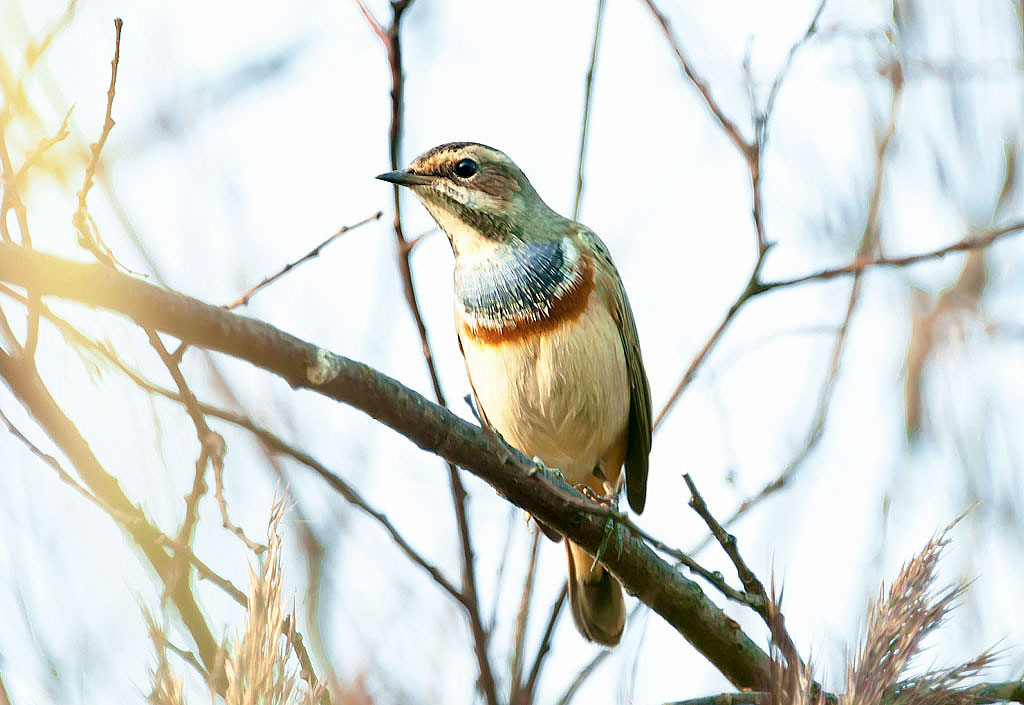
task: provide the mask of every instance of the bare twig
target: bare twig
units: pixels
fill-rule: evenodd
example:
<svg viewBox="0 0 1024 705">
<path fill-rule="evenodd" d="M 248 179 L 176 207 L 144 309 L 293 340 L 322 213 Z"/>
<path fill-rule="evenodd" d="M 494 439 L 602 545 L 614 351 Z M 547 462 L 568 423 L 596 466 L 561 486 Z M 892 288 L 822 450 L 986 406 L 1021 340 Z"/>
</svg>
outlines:
<svg viewBox="0 0 1024 705">
<path fill-rule="evenodd" d="M 476 583 L 474 557 L 466 507 L 466 493 L 457 466 L 447 463 L 449 480 L 462 554 L 462 588 L 479 670 L 479 686 L 488 705 L 498 705 L 497 693 L 492 669 L 487 652 L 488 633 L 482 620 Z M 392 19 L 386 30 L 372 15 L 361 0 L 355 0 L 371 28 L 383 44 L 391 71 L 391 118 L 389 134 L 389 155 L 392 169 L 398 169 L 403 126 L 402 119 L 404 104 L 404 81 L 400 35 L 401 21 L 412 0 L 392 0 Z M 415 323 L 421 344 L 422 354 L 430 376 L 435 398 L 440 405 L 447 406 L 434 360 L 425 324 L 419 307 L 410 264 L 411 246 L 405 237 L 402 224 L 400 190 L 397 184 L 393 187 L 394 227 L 396 242 L 396 256 L 408 307 Z"/>
<path fill-rule="evenodd" d="M 742 135 L 736 125 L 725 113 L 714 98 L 706 81 L 697 74 L 674 34 L 666 17 L 660 11 L 652 0 L 644 0 L 649 9 L 662 29 L 678 59 L 683 72 L 700 94 L 706 106 L 730 140 L 741 153 L 747 154 L 751 151 L 751 146 Z"/>
<path fill-rule="evenodd" d="M 830 360 L 829 367 L 806 438 L 801 448 L 774 479 L 764 485 L 760 491 L 744 500 L 722 524 L 726 527 L 731 527 L 748 511 L 788 485 L 819 442 L 823 435 L 829 407 L 831 402 L 850 325 L 859 297 L 859 286 L 854 286 L 851 291 L 844 319 L 836 336 Z M 695 555 L 701 551 L 713 537 L 709 534 L 703 541 L 690 551 L 690 555 Z"/>
<path fill-rule="evenodd" d="M 590 675 L 606 660 L 612 655 L 613 651 L 609 649 L 600 649 L 588 663 L 581 668 L 562 696 L 557 702 L 557 705 L 569 705 L 581 686 Z"/>
<path fill-rule="evenodd" d="M 827 269 L 793 278 L 763 283 L 761 286 L 764 291 L 815 281 L 825 281 L 839 277 L 854 275 L 870 269 L 888 267 L 904 267 L 926 261 L 940 259 L 951 254 L 985 248 L 1008 235 L 1015 235 L 1024 229 L 1024 221 L 1017 221 L 1002 227 L 986 230 L 963 239 L 957 242 L 927 251 L 904 256 L 883 256 L 879 257 L 859 256 L 847 265 L 832 269 Z"/>
<path fill-rule="evenodd" d="M 736 539 L 732 534 L 727 533 L 711 513 L 689 474 L 685 473 L 683 478 L 691 494 L 689 505 L 700 516 L 733 564 L 747 595 L 756 598 L 756 602 L 747 603 L 764 616 L 767 607 L 768 599 L 764 586 L 749 568 L 739 552 Z"/>
<path fill-rule="evenodd" d="M 780 89 L 792 65 L 794 58 L 800 50 L 817 32 L 820 19 L 828 0 L 820 0 L 818 5 L 806 29 L 799 39 L 790 48 L 782 66 L 776 75 L 771 85 L 765 104 L 765 108 L 759 119 L 755 120 L 755 125 L 759 131 L 763 133 L 761 140 L 762 144 L 767 143 L 769 122 L 773 112 L 776 99 Z"/>
<path fill-rule="evenodd" d="M 584 161 L 586 151 L 593 83 L 597 58 L 601 25 L 604 11 L 605 0 L 598 0 L 590 61 L 585 81 L 585 92 L 577 170 L 576 189 L 572 216 L 573 220 L 578 219 L 580 210 L 583 187 Z"/>
<path fill-rule="evenodd" d="M 281 269 L 250 288 L 233 301 L 224 307 L 229 310 L 248 304 L 251 297 L 260 290 L 279 279 L 293 269 L 305 262 L 318 256 L 325 247 L 344 234 L 372 221 L 379 220 L 383 214 L 381 210 L 374 215 L 370 216 L 352 225 L 344 226 L 297 260 L 287 264 Z"/>
<path fill-rule="evenodd" d="M 538 530 L 533 533 L 529 560 L 514 628 L 512 654 L 510 670 L 510 686 L 509 703 L 519 703 L 519 693 L 522 683 L 522 677 L 524 648 L 528 618 L 532 601 L 536 570 L 536 566 L 542 532 Z"/>
<path fill-rule="evenodd" d="M 61 480 L 70 486 L 87 499 L 106 511 L 110 511 L 99 498 L 82 485 L 63 468 L 58 460 L 41 449 L 19 430 L 0 408 L 0 420 L 6 427 L 9 433 L 22 443 L 32 453 L 53 469 Z"/>
<path fill-rule="evenodd" d="M 519 703 L 513 701 L 512 705 L 533 703 L 536 686 L 546 657 L 550 652 L 552 636 L 561 611 L 566 602 L 568 593 L 568 583 L 565 582 L 551 607 L 550 614 L 528 677 L 525 684 L 519 691 L 520 697 Z"/>
<path fill-rule="evenodd" d="M 222 419 L 253 433 L 265 447 L 276 453 L 284 454 L 307 466 L 319 475 L 351 504 L 378 522 L 410 560 L 424 569 L 433 580 L 461 604 L 463 600 L 462 594 L 440 571 L 413 548 L 392 524 L 386 515 L 370 506 L 353 487 L 311 456 L 288 443 L 272 432 L 256 424 L 246 416 L 210 405 L 196 400 L 198 407 L 202 414 Z M 114 351 L 84 335 L 76 328 L 50 311 L 44 304 L 42 315 L 57 327 L 68 340 L 104 357 L 143 390 L 183 404 L 184 400 L 180 392 L 171 391 L 153 383 L 143 377 L 120 358 Z M 0 284 L 0 292 L 24 303 L 26 298 Z M 168 546 L 181 550 L 183 546 L 180 542 L 167 540 Z"/>
<path fill-rule="evenodd" d="M 15 180 L 20 183 L 31 168 L 54 146 L 67 138 L 70 134 L 69 123 L 73 108 L 69 108 L 65 115 L 59 128 L 52 136 L 44 139 L 27 155 L 15 174 Z"/>
<path fill-rule="evenodd" d="M 90 158 L 86 168 L 82 186 L 77 195 L 78 203 L 76 211 L 72 219 L 72 223 L 79 234 L 79 244 L 90 252 L 100 261 L 110 265 L 119 264 L 111 251 L 103 242 L 88 212 L 87 198 L 95 177 L 102 151 L 115 124 L 112 118 L 112 110 L 118 69 L 121 34 L 123 23 L 120 18 L 115 18 L 115 45 L 114 54 L 111 64 L 111 78 L 107 93 L 106 111 L 103 125 L 99 139 L 90 146 Z"/>
<path fill-rule="evenodd" d="M 751 214 L 756 240 L 757 256 L 746 285 L 727 311 L 723 319 L 692 360 L 654 421 L 653 429 L 657 430 L 695 376 L 698 369 L 718 342 L 740 309 L 752 298 L 761 292 L 760 274 L 772 244 L 765 232 L 763 212 L 762 183 L 762 156 L 769 137 L 768 127 L 778 92 L 798 51 L 817 30 L 817 24 L 827 0 L 822 0 L 803 35 L 790 49 L 786 60 L 773 81 L 764 111 L 752 104 L 754 130 L 753 139 L 748 141 L 742 136 L 734 122 L 729 119 L 713 97 L 707 83 L 696 73 L 671 29 L 667 20 L 651 0 L 644 0 L 662 28 L 679 61 L 684 73 L 702 96 L 707 107 L 744 160 L 748 169 L 751 192 Z"/>
<path fill-rule="evenodd" d="M 7 227 L 7 212 L 13 210 L 17 220 L 22 247 L 31 248 L 32 244 L 26 208 L 20 194 L 18 173 L 15 172 L 8 150 L 6 140 L 6 129 L 10 115 L 6 109 L 0 119 L 0 161 L 4 186 L 2 202 L 0 202 L 0 234 L 5 242 L 13 242 Z M 40 296 L 35 292 L 29 291 L 28 318 L 25 340 L 22 353 L 26 359 L 33 359 L 38 339 Z"/>
<path fill-rule="evenodd" d="M 745 499 L 725 522 L 725 526 L 732 526 L 742 515 L 791 482 L 793 478 L 822 437 L 851 322 L 859 299 L 864 269 L 852 272 L 854 277 L 844 318 L 836 337 L 827 374 L 806 439 L 800 451 L 787 463 L 779 474 L 754 495 Z M 858 259 L 875 257 L 872 261 L 879 262 L 880 237 L 878 223 L 883 191 L 886 157 L 896 133 L 899 107 L 902 97 L 902 71 L 898 62 L 892 61 L 886 69 L 892 89 L 887 122 L 876 138 L 872 186 L 867 206 L 867 213 L 857 252 Z M 708 544 L 708 537 L 691 552 L 695 554 Z M 816 14 L 811 26 L 815 25 L 824 3 Z M 778 287 L 762 284 L 765 290 Z M 904 264 L 911 264 L 916 260 L 910 260 Z M 791 283 L 803 283 L 797 279 Z M 1009 233 L 1001 233 L 998 237 Z"/>
<path fill-rule="evenodd" d="M 14 394 L 75 467 L 86 486 L 119 514 L 127 517 L 123 522 L 119 516 L 113 517 L 133 538 L 165 585 L 168 596 L 177 609 L 185 626 L 195 641 L 200 655 L 208 670 L 213 670 L 217 662 L 218 647 L 187 580 L 182 580 L 177 563 L 158 541 L 159 532 L 149 523 L 144 514 L 122 491 L 117 481 L 99 462 L 71 419 L 66 415 L 50 394 L 33 365 L 0 355 L 0 373 Z"/>
<path fill-rule="evenodd" d="M 844 276 L 856 275 L 869 269 L 884 267 L 904 267 L 931 260 L 940 259 L 950 254 L 984 248 L 1010 235 L 1014 235 L 1024 230 L 1024 221 L 1017 221 L 1005 226 L 984 231 L 954 243 L 928 251 L 899 257 L 872 256 L 858 256 L 849 264 L 838 268 L 824 270 L 790 279 L 767 282 L 749 281 L 747 287 L 729 309 L 724 319 L 695 357 L 677 386 L 655 420 L 655 429 L 659 426 L 682 392 L 694 378 L 698 369 L 738 311 L 747 301 L 768 291 L 814 281 L 823 281 Z"/>
<path fill-rule="evenodd" d="M 759 276 L 768 250 L 763 250 L 759 254 L 745 288 L 731 305 L 719 325 L 691 361 L 685 372 L 654 420 L 653 429 L 658 429 L 683 392 L 693 380 L 699 368 L 715 346 L 733 319 L 744 305 L 752 298 L 758 295 L 760 286 Z"/>
<path fill-rule="evenodd" d="M 602 648 L 597 651 L 589 662 L 582 667 L 564 692 L 561 698 L 557 701 L 558 705 L 568 705 L 584 683 L 614 652 L 611 650 Z M 642 607 L 642 603 L 637 603 L 627 617 L 627 630 L 630 625 L 635 623 L 635 619 Z"/>
</svg>

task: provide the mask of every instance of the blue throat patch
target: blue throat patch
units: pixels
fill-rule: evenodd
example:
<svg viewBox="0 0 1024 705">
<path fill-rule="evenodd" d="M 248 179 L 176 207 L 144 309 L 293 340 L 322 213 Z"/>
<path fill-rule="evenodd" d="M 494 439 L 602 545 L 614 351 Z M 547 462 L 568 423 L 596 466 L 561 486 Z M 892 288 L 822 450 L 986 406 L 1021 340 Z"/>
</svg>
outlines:
<svg viewBox="0 0 1024 705">
<path fill-rule="evenodd" d="M 508 244 L 485 258 L 462 258 L 457 261 L 454 274 L 455 294 L 464 311 L 472 316 L 500 325 L 513 319 L 536 319 L 542 317 L 549 309 L 553 301 L 563 295 L 573 284 L 575 263 L 566 263 L 563 241 L 537 242 Z"/>
</svg>

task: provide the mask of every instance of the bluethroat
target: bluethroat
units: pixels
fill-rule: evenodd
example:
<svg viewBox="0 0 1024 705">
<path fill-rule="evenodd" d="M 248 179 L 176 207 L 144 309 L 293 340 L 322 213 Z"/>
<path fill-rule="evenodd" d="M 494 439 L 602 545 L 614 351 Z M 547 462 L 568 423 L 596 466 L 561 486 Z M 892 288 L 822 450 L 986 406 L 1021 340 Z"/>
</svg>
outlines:
<svg viewBox="0 0 1024 705">
<path fill-rule="evenodd" d="M 632 312 L 621 280 L 605 244 L 586 226 L 557 214 L 545 204 L 521 170 L 501 151 L 476 143 L 462 142 L 441 145 L 417 157 L 407 169 L 380 174 L 379 179 L 409 187 L 448 236 L 455 255 L 454 283 L 456 327 L 471 386 L 482 419 L 519 450 L 562 472 L 568 482 L 607 498 L 617 494 L 625 467 L 625 489 L 629 504 L 638 514 L 644 508 L 652 430 L 650 393 Z M 581 635 L 607 647 L 617 644 L 624 628 L 625 608 L 621 585 L 582 548 L 566 540 L 571 610 Z"/>
</svg>

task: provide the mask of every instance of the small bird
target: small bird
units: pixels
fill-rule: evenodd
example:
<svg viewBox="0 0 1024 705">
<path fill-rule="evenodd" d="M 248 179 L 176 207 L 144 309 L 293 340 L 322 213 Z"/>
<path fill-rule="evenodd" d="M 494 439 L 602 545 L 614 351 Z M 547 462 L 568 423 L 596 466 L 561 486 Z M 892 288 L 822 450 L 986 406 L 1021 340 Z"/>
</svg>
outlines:
<svg viewBox="0 0 1024 705">
<path fill-rule="evenodd" d="M 624 287 L 606 246 L 590 229 L 553 211 L 545 204 L 521 170 L 504 153 L 479 143 L 457 142 L 434 147 L 414 160 L 408 168 L 379 175 L 379 179 L 409 187 L 448 237 L 454 252 L 455 323 L 471 386 L 482 420 L 525 454 L 561 471 L 568 482 L 603 498 L 613 498 L 619 489 L 624 464 L 627 501 L 638 514 L 644 509 L 652 429 L 649 383 L 643 366 L 636 327 Z M 626 619 L 621 585 L 582 548 L 567 540 L 569 598 L 574 620 L 584 638 L 613 647 L 621 637 Z"/>
</svg>

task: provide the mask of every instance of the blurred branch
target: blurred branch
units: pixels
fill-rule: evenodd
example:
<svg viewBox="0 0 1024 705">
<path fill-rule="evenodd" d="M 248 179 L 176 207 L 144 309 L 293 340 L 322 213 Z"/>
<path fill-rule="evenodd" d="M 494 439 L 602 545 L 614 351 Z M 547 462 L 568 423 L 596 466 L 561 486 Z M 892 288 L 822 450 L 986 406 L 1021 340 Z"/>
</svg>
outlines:
<svg viewBox="0 0 1024 705">
<path fill-rule="evenodd" d="M 598 0 L 590 61 L 585 81 L 585 91 L 583 112 L 577 170 L 576 190 L 572 215 L 573 220 L 578 220 L 583 188 L 584 160 L 587 142 L 594 74 L 595 74 L 600 32 L 604 10 L 605 0 Z"/>
<path fill-rule="evenodd" d="M 59 478 L 91 502 L 108 512 L 108 509 L 99 498 L 82 485 L 63 468 L 58 460 L 51 455 L 43 451 L 18 429 L 0 408 L 0 420 L 6 427 L 9 433 L 22 443 L 27 449 L 55 471 Z"/>
<path fill-rule="evenodd" d="M 860 297 L 863 270 L 855 273 L 842 323 L 836 336 L 827 373 L 809 429 L 802 447 L 775 478 L 769 482 L 756 494 L 744 500 L 725 522 L 725 526 L 731 526 L 750 509 L 784 487 L 790 482 L 822 438 L 852 319 Z M 880 249 L 880 237 L 878 222 L 882 199 L 886 157 L 896 133 L 899 108 L 902 99 L 903 73 L 897 60 L 890 63 L 887 73 L 891 86 L 891 95 L 886 126 L 876 137 L 872 185 L 867 206 L 867 213 L 857 252 L 858 257 L 875 256 Z M 691 552 L 696 553 L 708 543 L 708 538 Z M 816 23 L 822 7 L 811 24 Z"/>
<path fill-rule="evenodd" d="M 510 674 L 510 686 L 509 703 L 514 704 L 520 702 L 520 692 L 522 685 L 523 659 L 527 624 L 535 585 L 536 567 L 542 532 L 539 528 L 533 533 L 527 569 L 514 628 Z"/>
<path fill-rule="evenodd" d="M 825 424 L 839 371 L 850 323 L 859 297 L 859 287 L 854 287 L 851 291 L 844 319 L 837 334 L 830 359 L 829 367 L 807 435 L 801 449 L 795 454 L 774 479 L 764 485 L 760 491 L 744 500 L 739 506 L 724 522 L 724 527 L 731 527 L 748 511 L 788 485 L 819 442 L 824 432 Z M 699 553 L 712 538 L 709 534 L 703 541 L 690 551 L 691 556 Z"/>
<path fill-rule="evenodd" d="M 582 686 L 614 652 L 605 648 L 599 648 L 591 659 L 578 672 L 557 702 L 557 705 L 568 705 Z M 626 619 L 626 628 L 630 629 L 631 625 L 635 624 L 635 619 L 643 604 L 638 602 L 629 613 Z"/>
<path fill-rule="evenodd" d="M 759 276 L 767 251 L 763 249 L 758 256 L 746 285 L 735 301 L 730 306 L 721 322 L 694 357 L 674 389 L 654 420 L 653 429 L 657 430 L 680 397 L 682 393 L 692 381 L 700 367 L 736 315 L 746 302 L 759 294 Z"/>
<path fill-rule="evenodd" d="M 791 47 L 782 66 L 777 73 L 771 85 L 763 113 L 755 122 L 756 128 L 763 133 L 762 144 L 767 141 L 769 120 L 773 113 L 776 99 L 782 85 L 792 65 L 795 56 L 818 31 L 818 24 L 828 0 L 820 0 L 818 5 L 807 27 L 802 35 Z"/>
<path fill-rule="evenodd" d="M 2 677 L 2 673 L 0 673 L 0 705 L 12 705 L 10 700 Z"/>
<path fill-rule="evenodd" d="M 57 459 L 43 451 L 26 437 L 8 418 L 0 409 L 0 419 L 11 434 L 25 445 L 31 452 L 56 471 L 59 478 L 109 515 L 122 526 L 133 522 L 137 519 L 118 511 L 109 505 L 78 482 L 63 468 Z M 189 546 L 157 532 L 154 540 L 158 544 L 174 550 L 192 563 L 201 579 L 209 579 L 241 605 L 245 607 L 245 595 L 228 580 L 217 574 L 198 558 L 194 554 Z"/>
<path fill-rule="evenodd" d="M 925 261 L 939 259 L 954 253 L 985 248 L 1008 235 L 1014 235 L 1024 229 L 1024 221 L 1017 221 L 1002 227 L 983 231 L 954 243 L 925 252 L 897 257 L 857 257 L 850 263 L 842 267 L 824 270 L 791 279 L 769 282 L 761 284 L 762 292 L 812 281 L 823 281 L 844 276 L 853 275 L 871 269 L 883 267 L 904 267 Z"/>
<path fill-rule="evenodd" d="M 557 702 L 557 705 L 569 705 L 573 698 L 587 678 L 613 653 L 611 649 L 599 649 L 592 659 L 585 665 L 581 668 L 562 696 Z"/>
<path fill-rule="evenodd" d="M 111 78 L 107 94 L 106 112 L 101 133 L 97 141 L 90 146 L 90 158 L 86 168 L 82 187 L 77 193 L 78 206 L 71 220 L 79 235 L 79 244 L 90 252 L 100 261 L 111 265 L 118 264 L 112 253 L 103 242 L 89 214 L 87 206 L 87 198 L 92 186 L 103 148 L 115 123 L 112 117 L 112 111 L 119 61 L 119 53 L 123 21 L 119 18 L 115 18 L 115 43 L 114 54 L 111 64 Z"/>
<path fill-rule="evenodd" d="M 247 305 L 251 297 L 260 290 L 279 279 L 293 269 L 305 262 L 318 256 L 324 248 L 342 235 L 372 221 L 379 220 L 383 214 L 380 210 L 374 215 L 370 216 L 352 225 L 344 226 L 296 261 L 288 263 L 280 270 L 274 274 L 267 277 L 246 291 L 236 299 L 224 307 L 230 310 L 240 306 Z"/>
<path fill-rule="evenodd" d="M 519 703 L 533 703 L 537 683 L 546 657 L 550 650 L 552 635 L 562 608 L 566 602 L 568 591 L 568 583 L 564 582 L 562 587 L 551 608 L 549 617 L 528 677 L 525 684 L 520 690 L 520 701 L 512 701 L 511 705 L 519 705 Z"/>
<path fill-rule="evenodd" d="M 15 171 L 7 146 L 6 133 L 11 117 L 9 105 L 0 115 L 0 165 L 2 165 L 3 197 L 0 203 L 0 239 L 6 242 L 13 242 L 7 227 L 7 214 L 10 209 L 14 211 L 20 233 L 21 244 L 27 248 L 31 248 L 32 244 L 26 208 L 20 194 L 19 185 L 21 170 Z M 27 330 L 23 346 L 23 353 L 27 359 L 33 359 L 38 339 L 40 297 L 37 293 L 30 290 L 29 295 Z M 9 336 L 15 340 L 13 333 Z"/>
<path fill-rule="evenodd" d="M 735 147 L 743 154 L 749 158 L 751 146 L 742 135 L 736 125 L 726 114 L 713 97 L 711 90 L 706 81 L 697 74 L 673 32 L 666 16 L 662 14 L 652 0 L 643 0 L 661 27 L 675 54 L 685 75 L 697 90 L 701 96 L 706 106 Z"/>
<path fill-rule="evenodd" d="M 951 244 L 921 253 L 897 257 L 876 256 L 858 256 L 849 264 L 838 268 L 822 270 L 818 272 L 789 279 L 760 282 L 755 273 L 739 297 L 729 309 L 724 319 L 693 360 L 674 391 L 656 418 L 655 429 L 659 426 L 680 395 L 696 374 L 697 370 L 740 308 L 750 299 L 770 291 L 815 281 L 824 281 L 844 276 L 857 275 L 869 269 L 894 267 L 898 268 L 941 258 L 954 253 L 985 248 L 1007 236 L 1017 234 L 1024 229 L 1024 221 L 1018 221 L 1002 227 L 984 231 Z M 759 264 L 755 266 L 756 273 L 760 268 Z"/>
<path fill-rule="evenodd" d="M 751 191 L 751 215 L 756 237 L 757 256 L 745 287 L 728 309 L 724 318 L 694 357 L 662 408 L 654 419 L 653 429 L 657 430 L 695 376 L 697 371 L 744 304 L 759 293 L 760 276 L 767 254 L 773 243 L 768 240 L 764 226 L 762 188 L 762 156 L 769 137 L 768 127 L 777 95 L 797 52 L 816 32 L 819 18 L 824 9 L 826 0 L 822 0 L 803 35 L 791 48 L 783 65 L 773 81 L 764 110 L 759 110 L 755 104 L 751 105 L 754 130 L 753 139 L 749 142 L 743 137 L 735 123 L 729 119 L 714 98 L 706 81 L 697 74 L 672 30 L 667 19 L 650 0 L 644 0 L 665 34 L 685 75 L 700 93 L 707 107 L 746 163 Z"/>
<path fill-rule="evenodd" d="M 397 530 L 386 515 L 370 506 L 354 488 L 310 455 L 288 443 L 277 435 L 255 423 L 246 415 L 226 410 L 197 400 L 196 403 L 203 414 L 229 422 L 252 433 L 268 451 L 288 456 L 311 469 L 321 477 L 348 502 L 378 522 L 410 560 L 424 569 L 439 586 L 461 603 L 463 599 L 461 592 L 445 578 L 439 570 L 414 549 Z M 43 304 L 42 315 L 57 327 L 63 336 L 74 345 L 81 346 L 104 357 L 141 389 L 179 403 L 185 403 L 181 393 L 166 389 L 147 380 L 105 346 L 89 338 L 67 322 L 54 314 Z M 0 284 L 0 292 L 25 304 L 26 298 Z M 167 545 L 178 550 L 185 550 L 182 544 L 168 539 Z M 204 567 L 196 558 L 193 562 L 199 570 L 200 577 L 208 577 L 204 572 Z"/>
<path fill-rule="evenodd" d="M 0 242 L 0 280 L 127 315 L 141 325 L 161 330 L 188 344 L 223 352 L 275 373 L 295 387 L 305 388 L 358 408 L 428 450 L 477 475 L 506 498 L 593 553 L 603 545 L 610 546 L 601 560 L 625 588 L 665 618 L 732 682 L 740 687 L 755 687 L 768 672 L 769 658 L 698 587 L 658 556 L 631 529 L 616 522 L 609 537 L 607 519 L 577 509 L 583 498 L 554 474 L 539 471 L 534 463 L 499 439 L 370 367 L 323 350 L 265 324 L 154 286 L 101 265 L 80 264 Z"/>
<path fill-rule="evenodd" d="M 166 592 L 196 644 L 207 670 L 213 671 L 218 662 L 219 647 L 196 601 L 188 579 L 184 579 L 173 556 L 169 555 L 161 544 L 158 531 L 150 524 L 143 512 L 123 492 L 116 478 L 108 473 L 95 456 L 73 422 L 63 411 L 50 394 L 30 359 L 0 355 L 0 375 L 26 409 L 75 467 L 86 486 L 117 513 L 114 517 L 141 549 L 165 586 Z M 96 270 L 109 269 L 96 264 Z"/>
<path fill-rule="evenodd" d="M 499 705 L 493 672 L 487 653 L 488 634 L 482 619 L 475 574 L 474 556 L 466 508 L 466 493 L 457 466 L 448 462 L 449 481 L 462 553 L 462 590 L 479 669 L 479 686 L 488 705 Z M 354 0 L 384 47 L 391 72 L 391 119 L 389 135 L 389 157 L 392 171 L 399 168 L 400 148 L 403 131 L 404 81 L 400 35 L 402 18 L 413 0 L 391 0 L 392 18 L 386 29 L 375 19 L 361 0 Z M 421 344 L 422 354 L 428 370 L 437 404 L 447 406 L 434 360 L 425 324 L 419 307 L 411 270 L 410 257 L 413 245 L 405 238 L 402 224 L 400 188 L 396 183 L 393 187 L 394 227 L 397 249 L 396 256 L 408 307 L 416 325 Z"/>
</svg>

